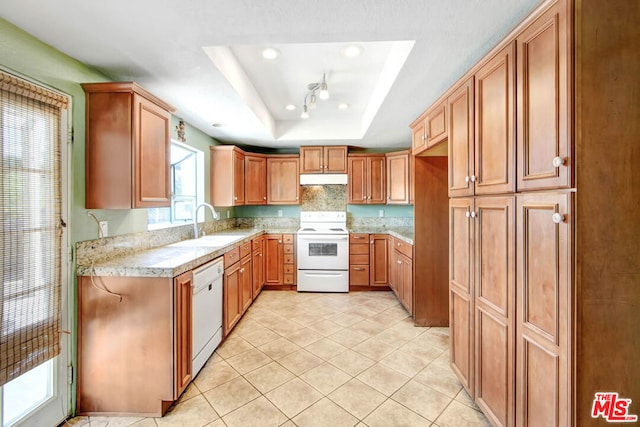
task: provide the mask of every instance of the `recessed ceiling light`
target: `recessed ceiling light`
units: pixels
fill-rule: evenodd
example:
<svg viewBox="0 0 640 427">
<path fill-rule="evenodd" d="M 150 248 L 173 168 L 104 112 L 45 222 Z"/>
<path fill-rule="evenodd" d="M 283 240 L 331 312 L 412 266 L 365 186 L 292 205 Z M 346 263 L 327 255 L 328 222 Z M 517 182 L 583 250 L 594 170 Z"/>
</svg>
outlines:
<svg viewBox="0 0 640 427">
<path fill-rule="evenodd" d="M 343 49 L 343 52 L 344 56 L 349 57 L 355 57 L 359 56 L 362 52 L 363 50 L 360 46 L 354 45 L 349 45 Z"/>
<path fill-rule="evenodd" d="M 295 110 L 296 108 L 296 106 L 292 104 L 289 104 L 285 106 L 285 109 L 291 111 Z"/>
<path fill-rule="evenodd" d="M 345 103 L 340 103 L 337 108 L 341 110 L 345 110 L 349 108 L 349 105 Z"/>
<path fill-rule="evenodd" d="M 269 47 L 262 50 L 262 54 L 263 58 L 273 60 L 271 59 L 275 59 L 279 56 L 280 52 L 277 49 Z"/>
</svg>

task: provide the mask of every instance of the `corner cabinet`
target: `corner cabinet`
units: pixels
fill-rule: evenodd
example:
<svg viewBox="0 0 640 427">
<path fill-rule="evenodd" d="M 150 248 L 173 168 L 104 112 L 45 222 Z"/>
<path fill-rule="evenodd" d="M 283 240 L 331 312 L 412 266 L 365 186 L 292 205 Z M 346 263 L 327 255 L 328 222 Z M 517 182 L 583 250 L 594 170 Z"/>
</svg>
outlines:
<svg viewBox="0 0 640 427">
<path fill-rule="evenodd" d="M 245 204 L 245 155 L 244 151 L 234 146 L 221 146 L 210 147 L 210 180 L 210 197 L 211 203 L 215 206 L 240 206 Z"/>
<path fill-rule="evenodd" d="M 417 155 L 447 139 L 447 111 L 444 101 L 433 106 L 415 121 L 411 124 L 412 132 L 412 151 Z"/>
<path fill-rule="evenodd" d="M 170 206 L 170 119 L 174 108 L 152 95 L 135 83 L 88 83 L 82 84 L 86 97 L 85 191 L 85 208 L 90 209 L 126 209 Z"/>
<path fill-rule="evenodd" d="M 132 414 L 157 417 L 163 415 L 172 403 L 177 400 L 191 380 L 192 346 L 191 324 L 192 278 L 191 271 L 174 278 L 130 277 L 79 277 L 78 296 L 78 362 L 77 413 L 86 415 L 95 414 Z M 114 294 L 109 294 L 103 290 L 107 289 Z"/>
<path fill-rule="evenodd" d="M 299 165 L 300 161 L 298 155 L 271 155 L 267 157 L 267 204 L 272 205 L 293 205 L 300 204 L 300 190 Z"/>
</svg>

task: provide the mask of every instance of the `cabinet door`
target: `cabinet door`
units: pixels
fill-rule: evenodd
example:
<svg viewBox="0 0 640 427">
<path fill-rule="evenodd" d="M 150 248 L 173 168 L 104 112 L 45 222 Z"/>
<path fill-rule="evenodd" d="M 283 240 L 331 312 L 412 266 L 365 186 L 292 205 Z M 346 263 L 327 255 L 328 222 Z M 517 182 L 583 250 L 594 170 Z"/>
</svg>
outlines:
<svg viewBox="0 0 640 427">
<path fill-rule="evenodd" d="M 426 119 L 426 144 L 427 148 L 430 148 L 446 139 L 447 137 L 447 122 L 446 118 L 447 114 L 446 103 L 444 100 L 430 110 Z"/>
<path fill-rule="evenodd" d="M 473 199 L 468 198 L 449 199 L 449 285 L 450 341 L 450 357 L 452 370 L 456 373 L 462 384 L 473 399 L 475 395 L 474 382 L 474 299 L 473 276 L 473 222 L 471 216 L 473 205 Z"/>
<path fill-rule="evenodd" d="M 398 274 L 399 283 L 402 287 L 401 298 L 402 303 L 410 314 L 413 314 L 413 266 L 412 259 L 403 254 L 399 254 L 398 258 L 400 262 L 397 274 Z"/>
<path fill-rule="evenodd" d="M 325 146 L 323 153 L 324 164 L 323 173 L 340 173 L 342 174 L 347 173 L 348 166 L 347 165 L 347 146 Z"/>
<path fill-rule="evenodd" d="M 419 154 L 427 148 L 426 142 L 425 121 L 424 115 L 412 124 L 412 150 L 415 156 Z"/>
<path fill-rule="evenodd" d="M 245 164 L 244 155 L 242 152 L 234 150 L 233 155 L 233 169 L 234 177 L 233 181 L 234 191 L 234 195 L 233 206 L 245 205 Z"/>
<path fill-rule="evenodd" d="M 375 157 L 369 157 L 367 161 L 367 170 L 368 174 L 367 187 L 367 204 L 385 204 L 386 200 L 386 161 L 384 156 L 377 156 Z"/>
<path fill-rule="evenodd" d="M 323 150 L 323 146 L 301 146 L 300 149 L 300 174 L 319 173 L 324 173 Z"/>
<path fill-rule="evenodd" d="M 517 37 L 517 156 L 518 190 L 531 189 L 566 188 L 571 187 L 572 152 L 570 141 L 570 112 L 568 102 L 568 97 L 571 85 L 568 72 L 569 66 L 566 13 L 564 6 L 557 5 L 535 21 Z"/>
<path fill-rule="evenodd" d="M 265 205 L 267 202 L 267 195 L 266 184 L 267 180 L 266 175 L 266 157 L 245 154 L 245 168 L 244 172 L 245 200 L 245 205 Z"/>
<path fill-rule="evenodd" d="M 265 262 L 265 279 L 264 277 L 265 284 L 272 285 L 283 285 L 283 246 L 282 235 L 278 234 L 269 234 L 265 236 L 265 250 L 264 254 Z"/>
<path fill-rule="evenodd" d="M 403 154 L 395 154 L 387 155 L 386 160 L 386 168 L 387 182 L 386 189 L 387 197 L 386 204 L 408 204 L 410 200 L 410 154 L 407 152 Z"/>
<path fill-rule="evenodd" d="M 133 119 L 134 133 L 134 199 L 133 208 L 162 207 L 170 206 L 171 193 L 170 176 L 170 135 L 169 131 L 170 115 L 167 111 L 135 93 L 134 98 L 134 115 Z"/>
<path fill-rule="evenodd" d="M 192 274 L 190 270 L 174 279 L 174 297 L 175 301 L 174 322 L 174 354 L 175 384 L 175 392 L 174 399 L 177 399 L 189 384 L 192 378 Z"/>
<path fill-rule="evenodd" d="M 299 194 L 300 190 L 299 177 L 299 159 L 297 155 L 294 157 L 267 157 L 267 204 L 279 204 L 283 205 L 290 204 L 299 204 Z"/>
<path fill-rule="evenodd" d="M 240 270 L 241 292 L 241 313 L 245 312 L 251 304 L 253 300 L 253 280 L 252 269 L 251 256 L 247 255 L 240 262 Z"/>
<path fill-rule="evenodd" d="M 511 426 L 514 421 L 514 347 L 515 263 L 515 227 L 514 196 L 508 197 L 481 197 L 475 199 L 475 257 L 474 261 L 475 289 L 475 322 L 476 402 L 494 425 Z"/>
<path fill-rule="evenodd" d="M 264 237 L 260 237 L 253 240 L 252 263 L 252 271 L 253 283 L 252 298 L 255 300 L 259 294 L 264 284 L 264 245 L 265 241 Z"/>
<path fill-rule="evenodd" d="M 395 294 L 399 301 L 402 301 L 402 294 L 403 288 L 400 283 L 401 281 L 401 277 L 399 277 L 399 267 L 401 262 L 400 258 L 401 254 L 397 250 L 392 250 L 389 256 L 388 270 L 389 280 L 389 286 Z M 395 240 L 393 238 L 389 240 L 392 242 Z"/>
<path fill-rule="evenodd" d="M 223 330 L 226 337 L 241 317 L 241 308 L 242 286 L 240 274 L 240 262 L 237 262 L 226 269 L 225 268 L 223 287 L 224 303 Z"/>
<path fill-rule="evenodd" d="M 571 228 L 572 218 L 570 194 L 548 194 L 535 193 L 517 196 L 517 271 L 516 298 L 517 302 L 516 341 L 516 375 L 518 379 L 516 394 L 516 425 L 571 426 L 571 378 L 571 323 L 572 313 L 570 307 L 572 295 L 570 266 L 571 250 Z"/>
<path fill-rule="evenodd" d="M 366 157 L 362 157 L 348 156 L 348 182 L 347 186 L 348 204 L 367 204 L 367 187 L 366 183 L 368 178 L 367 171 L 367 161 Z"/>
<path fill-rule="evenodd" d="M 514 151 L 515 146 L 514 133 L 515 126 L 514 119 L 514 43 L 507 46 L 484 64 L 475 75 L 475 194 L 490 194 L 515 192 L 514 160 L 515 156 Z"/>
<path fill-rule="evenodd" d="M 384 234 L 370 234 L 370 286 L 387 286 L 389 283 L 388 271 L 389 255 L 388 235 Z"/>
<path fill-rule="evenodd" d="M 473 195 L 473 183 L 471 179 L 474 174 L 473 168 L 474 164 L 474 115 L 473 78 L 472 77 L 447 98 L 447 105 L 449 124 L 448 159 L 449 163 L 448 180 L 449 190 L 449 197 L 468 196 Z"/>
</svg>

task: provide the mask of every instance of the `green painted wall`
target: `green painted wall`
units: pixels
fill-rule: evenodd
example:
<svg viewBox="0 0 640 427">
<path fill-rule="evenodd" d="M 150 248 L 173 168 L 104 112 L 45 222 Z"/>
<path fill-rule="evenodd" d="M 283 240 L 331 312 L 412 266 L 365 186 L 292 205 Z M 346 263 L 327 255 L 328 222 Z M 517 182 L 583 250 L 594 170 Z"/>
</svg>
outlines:
<svg viewBox="0 0 640 427">
<path fill-rule="evenodd" d="M 380 210 L 383 210 L 384 217 L 393 217 L 406 218 L 413 217 L 414 208 L 413 205 L 347 205 L 347 213 L 354 217 L 379 217 Z"/>
</svg>

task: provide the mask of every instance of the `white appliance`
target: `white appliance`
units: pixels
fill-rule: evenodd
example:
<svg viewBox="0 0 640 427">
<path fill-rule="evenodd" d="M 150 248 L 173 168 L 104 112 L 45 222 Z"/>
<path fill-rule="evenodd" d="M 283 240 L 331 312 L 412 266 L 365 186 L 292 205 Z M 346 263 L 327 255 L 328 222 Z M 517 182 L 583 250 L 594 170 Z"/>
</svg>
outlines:
<svg viewBox="0 0 640 427">
<path fill-rule="evenodd" d="M 192 374 L 194 378 L 218 346 L 222 339 L 223 273 L 223 258 L 221 257 L 193 270 L 192 330 Z"/>
<path fill-rule="evenodd" d="M 348 266 L 349 262 L 349 251 L 348 232 L 346 228 L 346 211 L 302 211 L 300 218 L 300 228 L 297 233 L 297 290 L 305 292 L 349 292 Z"/>
</svg>

